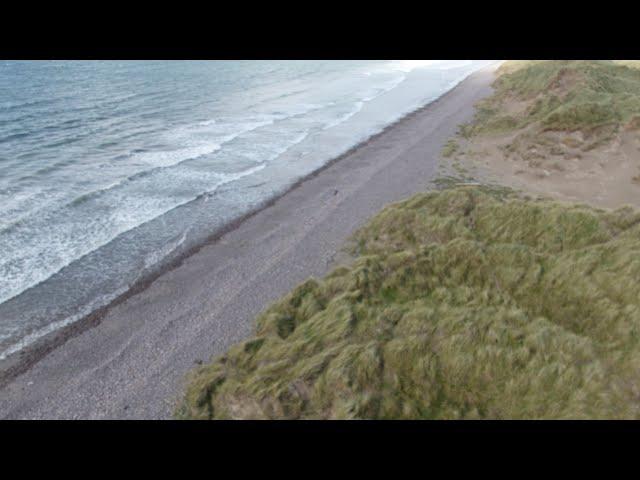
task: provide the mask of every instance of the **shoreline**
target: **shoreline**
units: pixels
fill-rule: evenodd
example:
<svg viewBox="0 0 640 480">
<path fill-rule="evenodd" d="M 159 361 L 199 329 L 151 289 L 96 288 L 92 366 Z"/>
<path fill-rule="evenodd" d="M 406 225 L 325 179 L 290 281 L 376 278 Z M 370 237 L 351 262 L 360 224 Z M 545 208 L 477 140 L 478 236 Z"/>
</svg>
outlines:
<svg viewBox="0 0 640 480">
<path fill-rule="evenodd" d="M 491 64 L 472 73 L 438 98 L 412 111 L 386 126 L 380 131 L 351 147 L 341 154 L 329 160 L 320 167 L 308 174 L 298 179 L 278 194 L 265 200 L 252 209 L 216 229 L 201 242 L 190 247 L 173 259 L 165 263 L 158 268 L 144 275 L 123 292 L 107 303 L 74 321 L 41 336 L 28 345 L 0 360 L 0 389 L 13 379 L 28 370 L 30 366 L 37 362 L 51 351 L 64 344 L 66 340 L 84 331 L 97 325 L 111 308 L 125 301 L 129 298 L 145 290 L 158 278 L 167 272 L 179 267 L 188 258 L 192 256 L 206 246 L 217 241 L 226 234 L 238 228 L 243 222 L 276 203 L 279 199 L 298 187 L 306 181 L 320 174 L 335 163 L 348 156 L 394 127 L 415 115 L 419 115 L 423 111 L 448 96 L 471 76 L 481 71 L 494 68 Z"/>
<path fill-rule="evenodd" d="M 157 399 L 153 408 L 146 408 L 143 402 L 138 403 L 138 410 L 130 408 L 126 392 L 120 393 L 110 405 L 96 409 L 85 403 L 81 409 L 69 408 L 64 399 L 64 388 L 75 389 L 74 385 L 86 381 L 87 393 L 83 397 L 100 401 L 96 392 L 108 387 L 109 381 L 89 378 L 77 379 L 78 373 L 83 377 L 88 372 L 94 373 L 95 368 L 94 358 L 104 358 L 92 351 L 90 342 L 81 344 L 80 337 L 87 336 L 98 346 L 112 341 L 121 343 L 111 349 L 104 347 L 108 351 L 107 360 L 119 356 L 123 348 L 127 348 L 136 343 L 127 333 L 137 334 L 146 328 L 155 330 L 163 326 L 150 327 L 145 320 L 152 319 L 158 307 L 153 304 L 153 298 L 158 292 L 151 293 L 152 288 L 161 289 L 160 281 L 184 283 L 192 282 L 202 289 L 201 280 L 195 275 L 180 270 L 198 270 L 202 260 L 211 260 L 209 267 L 222 270 L 224 275 L 234 277 L 236 267 L 231 257 L 244 247 L 225 252 L 225 237 L 235 234 L 248 243 L 258 240 L 251 253 L 265 249 L 260 242 L 265 233 L 268 239 L 276 237 L 271 252 L 265 252 L 265 259 L 271 260 L 268 253 L 279 253 L 282 246 L 305 251 L 304 243 L 311 230 L 331 226 L 332 220 L 312 218 L 309 226 L 301 227 L 294 222 L 298 219 L 307 220 L 304 211 L 305 207 L 318 216 L 317 205 L 312 205 L 314 200 L 339 201 L 332 199 L 326 199 L 331 183 L 328 179 L 320 181 L 325 173 L 333 169 L 345 170 L 332 173 L 340 180 L 362 168 L 355 157 L 370 154 L 366 150 L 371 149 L 377 156 L 367 165 L 371 178 L 360 179 L 360 184 L 353 186 L 355 199 L 358 215 L 350 217 L 333 209 L 328 213 L 347 223 L 326 242 L 307 240 L 325 252 L 329 247 L 329 256 L 333 261 L 342 247 L 346 231 L 353 233 L 358 223 L 364 221 L 382 205 L 403 197 L 409 191 L 415 191 L 418 185 L 429 182 L 437 177 L 440 147 L 439 141 L 444 142 L 460 122 L 459 116 L 466 120 L 472 114 L 475 101 L 488 93 L 488 89 L 493 78 L 494 64 L 474 72 L 438 98 L 398 119 L 380 131 L 329 161 L 311 173 L 297 180 L 282 192 L 265 201 L 255 208 L 213 232 L 205 241 L 188 249 L 177 257 L 135 283 L 125 292 L 92 313 L 38 339 L 32 344 L 0 361 L 0 387 L 6 394 L 7 399 L 0 401 L 0 418 L 70 418 L 68 412 L 77 411 L 80 418 L 119 418 L 131 416 L 135 418 L 166 418 L 167 408 L 158 408 L 167 398 Z M 259 311 L 286 289 L 320 270 L 329 268 L 329 264 L 321 265 L 323 259 L 313 258 L 309 260 L 310 267 L 278 278 L 285 285 L 281 288 L 273 288 L 268 285 L 255 288 L 262 288 L 253 300 L 250 315 L 238 315 L 244 319 L 251 317 L 250 323 L 227 325 L 229 317 L 222 316 L 214 326 L 223 325 L 236 328 L 233 332 L 228 333 L 220 345 L 216 345 L 215 331 L 208 331 L 210 343 L 215 345 L 212 349 L 203 345 L 202 350 L 213 350 L 210 354 L 217 354 L 237 338 L 242 338 L 248 327 L 253 328 L 254 309 Z M 386 169 L 393 169 L 387 150 L 398 151 L 397 158 L 403 155 L 407 162 L 421 170 L 428 167 L 431 177 L 423 178 L 415 172 L 402 172 L 412 184 L 403 186 L 400 178 L 397 189 L 387 192 L 378 190 L 375 205 L 366 205 L 366 188 L 370 187 L 374 176 L 381 175 L 385 178 Z M 188 325 L 195 330 L 201 328 L 200 318 L 211 320 L 211 312 L 203 305 L 183 304 L 183 298 L 175 294 L 175 289 L 168 292 L 176 297 L 173 302 L 163 299 L 169 309 L 179 311 L 181 306 L 196 311 Z M 282 216 L 284 225 L 301 238 L 293 242 L 282 232 L 278 238 L 280 225 L 269 223 L 270 210 L 284 201 L 291 204 L 290 210 L 283 208 Z M 251 285 L 246 285 L 234 278 L 229 278 L 233 286 L 226 289 L 237 295 L 220 308 L 215 304 L 216 311 L 232 306 L 242 310 L 243 306 L 232 302 Z M 427 148 L 434 162 L 422 167 L 418 155 L 422 153 L 418 147 L 416 152 L 410 151 L 414 145 L 407 145 L 408 141 L 424 142 L 423 150 Z M 73 358 L 77 352 L 81 352 L 76 372 L 60 372 L 55 367 L 64 363 L 64 359 Z M 48 383 L 57 384 L 53 392 L 57 399 L 56 408 L 50 408 L 46 404 L 51 392 Z M 141 369 L 134 372 L 143 376 L 136 387 L 130 387 L 129 392 L 136 392 L 136 388 L 143 389 L 145 370 Z M 267 271 L 252 275 L 250 261 L 246 271 L 241 272 L 252 276 L 255 285 L 261 285 L 255 278 L 263 273 L 268 279 Z M 150 360 L 135 358 L 122 364 L 137 367 Z M 307 205 L 300 203 L 302 212 L 295 210 L 298 199 L 291 199 L 296 195 L 303 195 Z M 173 324 L 182 318 L 184 312 L 171 312 L 176 315 L 166 325 L 178 328 Z M 29 394 L 29 387 L 43 384 L 35 398 Z M 119 339 L 102 336 L 116 327 Z M 432 125 L 432 131 L 422 133 L 419 127 L 423 124 Z M 136 318 L 137 324 L 133 326 L 121 318 Z M 166 365 L 171 365 L 169 353 L 161 357 Z M 282 266 L 275 263 L 262 268 L 273 270 Z M 123 402 L 127 403 L 121 413 L 117 414 L 118 408 Z M 145 335 L 140 334 L 135 341 L 144 342 Z M 223 294 L 227 285 L 218 288 L 222 297 L 226 298 Z M 182 350 L 176 356 L 181 358 L 189 353 Z M 167 390 L 177 393 L 174 382 Z M 337 188 L 332 197 L 342 197 Z M 182 366 L 193 364 L 192 360 L 180 363 Z M 61 384 L 50 379 L 59 376 Z M 321 186 L 310 185 L 317 179 Z M 146 310 L 140 308 L 140 301 L 146 305 Z M 342 188 L 349 189 L 351 184 L 347 182 Z M 148 387 L 147 392 L 154 392 L 154 387 Z M 159 343 L 171 341 L 164 337 Z M 217 249 L 223 252 L 204 252 Z M 467 97 L 472 97 L 474 101 L 465 101 Z M 110 326 L 105 320 L 114 320 Z M 139 330 L 126 332 L 126 328 Z M 212 275 L 213 280 L 218 280 L 217 275 Z M 429 138 L 429 134 L 435 135 L 435 139 Z M 138 349 L 143 353 L 145 346 Z M 212 291 L 216 288 L 209 284 Z M 140 324 L 139 316 L 144 320 Z M 265 228 L 261 221 L 270 228 Z M 180 372 L 181 379 L 185 372 Z M 453 105 L 456 101 L 461 104 Z"/>
</svg>

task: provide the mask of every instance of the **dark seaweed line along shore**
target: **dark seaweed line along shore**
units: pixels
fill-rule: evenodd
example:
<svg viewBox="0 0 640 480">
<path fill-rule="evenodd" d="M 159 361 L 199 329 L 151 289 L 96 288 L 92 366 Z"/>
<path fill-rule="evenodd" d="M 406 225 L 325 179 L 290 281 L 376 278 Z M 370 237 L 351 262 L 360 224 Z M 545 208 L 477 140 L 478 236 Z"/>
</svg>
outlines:
<svg viewBox="0 0 640 480">
<path fill-rule="evenodd" d="M 422 114 L 441 102 L 446 101 L 447 96 L 454 94 L 456 89 L 461 87 L 459 83 L 446 93 L 425 105 L 405 115 L 365 140 L 355 145 L 340 155 L 330 160 L 309 174 L 295 181 L 283 191 L 264 201 L 259 205 L 239 217 L 228 222 L 214 232 L 202 242 L 189 248 L 161 267 L 151 271 L 141 277 L 123 293 L 112 300 L 107 304 L 74 322 L 44 336 L 28 346 L 5 359 L 0 361 L 0 388 L 18 375 L 26 371 L 34 364 L 50 352 L 63 344 L 70 338 L 98 324 L 109 310 L 125 301 L 129 298 L 143 291 L 151 284 L 165 273 L 178 267 L 188 258 L 194 255 L 204 247 L 217 241 L 227 233 L 235 229 L 245 221 L 260 212 L 268 208 L 306 181 L 320 174 L 325 170 L 344 158 L 349 156 L 370 142 L 390 131 L 403 123 L 411 120 L 414 116 Z"/>
<path fill-rule="evenodd" d="M 470 118 L 473 102 L 489 93 L 491 68 L 472 75 L 438 100 L 411 114 L 300 182 L 264 208 L 249 215 L 215 241 L 209 242 L 136 292 L 100 312 L 101 317 L 90 329 L 76 323 L 74 333 L 19 374 L 6 379 L 0 404 L 0 414 L 7 418 L 168 418 L 174 409 L 175 399 L 182 394 L 184 376 L 193 366 L 221 353 L 229 346 L 250 335 L 255 314 L 308 276 L 324 275 L 354 229 L 390 201 L 397 201 L 425 188 L 436 177 L 440 145 L 455 131 L 456 125 Z"/>
<path fill-rule="evenodd" d="M 256 334 L 190 374 L 187 390 L 175 412 L 178 418 L 219 419 L 364 419 L 426 419 L 639 418 L 637 373 L 640 367 L 640 286 L 640 211 L 625 205 L 609 210 L 537 198 L 536 189 L 517 191 L 500 186 L 484 185 L 464 168 L 474 166 L 480 141 L 505 141 L 504 133 L 517 135 L 512 149 L 536 167 L 546 156 L 527 156 L 527 147 L 542 149 L 556 161 L 573 161 L 575 154 L 564 152 L 582 138 L 585 153 L 601 147 L 599 162 L 613 162 L 621 135 L 637 145 L 640 105 L 637 101 L 638 62 L 509 62 L 500 69 L 495 94 L 482 102 L 474 121 L 462 126 L 462 138 L 446 143 L 442 156 L 456 160 L 457 177 L 440 183 L 468 185 L 420 194 L 384 209 L 354 235 L 356 261 L 319 279 L 308 279 L 257 317 Z M 584 201 L 597 204 L 599 199 L 585 195 Z"/>
</svg>

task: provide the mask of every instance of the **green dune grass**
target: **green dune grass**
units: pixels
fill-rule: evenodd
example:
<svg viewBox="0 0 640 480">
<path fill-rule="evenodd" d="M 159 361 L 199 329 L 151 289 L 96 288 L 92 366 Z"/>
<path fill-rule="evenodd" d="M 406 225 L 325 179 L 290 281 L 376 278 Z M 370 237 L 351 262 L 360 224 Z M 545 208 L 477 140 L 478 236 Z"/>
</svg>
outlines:
<svg viewBox="0 0 640 480">
<path fill-rule="evenodd" d="M 458 143 L 454 139 L 450 139 L 443 147 L 442 152 L 442 156 L 446 158 L 450 157 L 458 151 L 459 147 Z"/>
<path fill-rule="evenodd" d="M 616 129 L 624 125 L 636 124 L 640 119 L 640 61 L 510 61 L 503 64 L 498 70 L 498 77 L 494 83 L 495 94 L 479 103 L 475 120 L 461 129 L 464 136 L 507 132 L 533 125 L 540 131 L 582 131 L 588 133 L 603 131 L 608 127 Z M 509 113 L 504 107 L 506 102 L 522 102 L 526 107 L 519 111 Z"/>
<path fill-rule="evenodd" d="M 388 206 L 355 235 L 356 260 L 351 266 L 338 268 L 321 280 L 309 279 L 259 316 L 254 337 L 231 348 L 226 354 L 195 370 L 175 415 L 179 418 L 317 418 L 436 419 L 463 418 L 640 418 L 640 213 L 627 208 L 609 212 L 545 201 L 526 200 L 480 188 L 456 188 L 416 196 L 404 202 Z"/>
</svg>

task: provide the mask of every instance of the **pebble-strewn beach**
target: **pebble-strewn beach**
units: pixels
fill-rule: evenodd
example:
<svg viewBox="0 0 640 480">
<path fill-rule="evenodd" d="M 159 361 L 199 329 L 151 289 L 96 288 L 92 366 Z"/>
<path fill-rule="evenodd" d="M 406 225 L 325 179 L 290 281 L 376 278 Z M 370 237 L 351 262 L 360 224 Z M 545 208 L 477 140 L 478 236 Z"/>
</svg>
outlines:
<svg viewBox="0 0 640 480">
<path fill-rule="evenodd" d="M 223 352 L 232 344 L 250 335 L 256 315 L 270 303 L 310 276 L 320 276 L 343 259 L 342 248 L 353 231 L 385 205 L 429 188 L 437 173 L 442 146 L 459 125 L 472 117 L 474 103 L 489 94 L 494 67 L 488 67 L 471 75 L 452 90 L 431 104 L 409 115 L 300 182 L 260 210 L 231 225 L 200 248 L 193 249 L 179 261 L 169 265 L 153 279 L 139 285 L 110 306 L 34 344 L 21 355 L 2 365 L 4 372 L 0 385 L 0 418 L 168 418 L 182 389 L 184 376 L 195 365 Z"/>
<path fill-rule="evenodd" d="M 408 113 L 436 99 L 489 61 L 380 60 L 358 61 L 139 61 L 0 61 L 0 208 L 0 363 L 53 332 L 95 312 L 142 283 L 210 238 L 214 233 L 283 192 L 296 182 Z"/>
</svg>

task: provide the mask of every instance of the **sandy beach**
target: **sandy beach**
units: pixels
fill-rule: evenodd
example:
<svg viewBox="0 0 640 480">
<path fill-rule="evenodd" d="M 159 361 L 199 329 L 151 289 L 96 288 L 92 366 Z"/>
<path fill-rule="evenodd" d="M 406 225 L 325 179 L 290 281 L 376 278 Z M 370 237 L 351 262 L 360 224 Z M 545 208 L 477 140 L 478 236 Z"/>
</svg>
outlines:
<svg viewBox="0 0 640 480">
<path fill-rule="evenodd" d="M 210 241 L 152 279 L 140 284 L 108 307 L 47 338 L 0 365 L 0 419 L 165 419 L 170 417 L 183 388 L 185 374 L 196 365 L 223 353 L 228 347 L 251 333 L 255 316 L 270 303 L 307 278 L 320 276 L 344 260 L 343 247 L 352 233 L 385 205 L 429 188 L 437 177 L 442 146 L 456 132 L 458 125 L 471 119 L 475 102 L 490 94 L 494 67 L 488 67 L 473 74 L 438 100 L 409 115 L 298 183 L 277 199 L 213 236 Z"/>
</svg>

